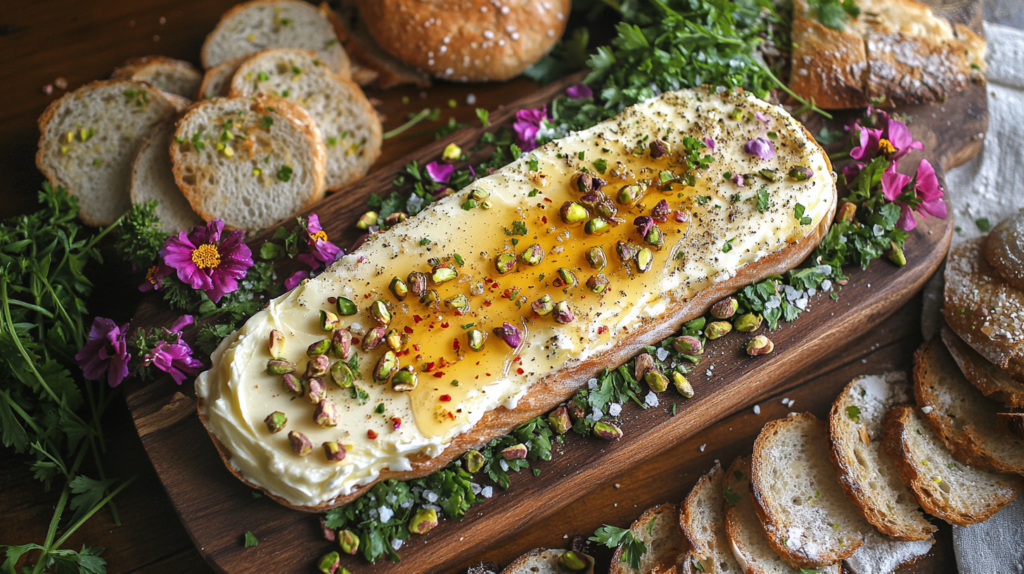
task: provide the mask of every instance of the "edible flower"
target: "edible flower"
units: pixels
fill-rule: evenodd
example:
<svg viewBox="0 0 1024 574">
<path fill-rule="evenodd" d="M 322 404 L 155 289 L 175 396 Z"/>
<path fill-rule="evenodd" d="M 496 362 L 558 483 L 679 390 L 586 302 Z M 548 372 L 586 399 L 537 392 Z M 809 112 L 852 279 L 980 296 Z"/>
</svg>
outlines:
<svg viewBox="0 0 1024 574">
<path fill-rule="evenodd" d="M 140 292 L 147 292 L 162 289 L 162 280 L 173 273 L 173 270 L 162 263 L 158 263 L 147 270 L 145 281 L 139 287 Z"/>
<path fill-rule="evenodd" d="M 714 152 L 716 145 L 716 143 L 712 138 L 708 137 L 709 138 L 704 138 L 703 142 L 707 145 L 711 152 Z"/>
<path fill-rule="evenodd" d="M 943 220 L 947 215 L 946 204 L 942 201 L 943 193 L 933 167 L 927 160 L 922 160 L 918 166 L 916 175 L 913 179 L 913 189 L 904 193 L 904 188 L 912 181 L 910 176 L 897 173 L 892 169 L 886 170 L 882 177 L 882 187 L 885 198 L 900 205 L 901 215 L 895 226 L 904 231 L 913 230 L 916 226 L 916 222 L 913 212 L 917 211 L 924 219 L 929 215 Z"/>
<path fill-rule="evenodd" d="M 224 221 L 217 219 L 197 226 L 188 233 L 182 231 L 176 236 L 169 236 L 161 253 L 164 263 L 175 270 L 179 279 L 193 288 L 202 290 L 212 302 L 216 303 L 226 294 L 238 289 L 238 280 L 244 278 L 248 270 L 253 264 L 251 251 L 242 240 L 245 232 L 238 230 L 231 232 L 222 241 L 221 236 L 224 226 Z"/>
<path fill-rule="evenodd" d="M 859 129 L 859 145 L 851 149 L 850 156 L 854 159 L 866 163 L 879 154 L 896 161 L 916 149 L 924 150 L 922 142 L 914 140 L 909 129 L 904 122 L 885 115 L 884 117 L 885 124 L 882 129 L 867 128 L 855 123 L 852 129 Z"/>
<path fill-rule="evenodd" d="M 428 175 L 435 183 L 448 183 L 455 169 L 454 165 L 434 161 L 426 165 L 426 170 Z"/>
<path fill-rule="evenodd" d="M 119 326 L 111 319 L 95 317 L 88 336 L 88 340 L 75 358 L 82 370 L 85 378 L 91 380 L 98 380 L 101 374 L 106 373 L 106 380 L 110 387 L 117 387 L 129 373 L 128 364 L 131 356 L 127 351 L 126 337 L 129 323 Z"/>
<path fill-rule="evenodd" d="M 340 248 L 328 240 L 328 236 L 321 226 L 317 214 L 313 213 L 308 216 L 306 224 L 306 229 L 308 252 L 299 254 L 296 258 L 314 270 L 318 269 L 321 265 L 328 265 L 333 263 L 342 252 Z"/>
<path fill-rule="evenodd" d="M 285 280 L 284 285 L 287 290 L 292 290 L 301 283 L 301 281 L 309 277 L 309 271 L 301 270 L 296 272 L 290 276 Z"/>
<path fill-rule="evenodd" d="M 516 135 L 516 144 L 522 151 L 527 152 L 532 150 L 537 147 L 536 137 L 543 121 L 547 119 L 546 106 L 538 109 L 524 109 L 516 112 L 516 120 L 513 125 L 513 129 Z"/>
<path fill-rule="evenodd" d="M 196 374 L 203 363 L 193 357 L 191 347 L 179 337 L 177 342 L 171 343 L 161 340 L 143 357 L 143 366 L 152 366 L 171 375 L 176 384 L 181 385 L 187 376 Z"/>
<path fill-rule="evenodd" d="M 770 140 L 763 136 L 758 137 L 749 141 L 744 146 L 744 152 L 762 159 L 770 159 L 775 157 L 775 151 L 774 146 Z"/>
<path fill-rule="evenodd" d="M 572 99 L 576 99 L 593 98 L 593 92 L 591 88 L 584 84 L 577 84 L 566 89 L 566 94 Z"/>
</svg>

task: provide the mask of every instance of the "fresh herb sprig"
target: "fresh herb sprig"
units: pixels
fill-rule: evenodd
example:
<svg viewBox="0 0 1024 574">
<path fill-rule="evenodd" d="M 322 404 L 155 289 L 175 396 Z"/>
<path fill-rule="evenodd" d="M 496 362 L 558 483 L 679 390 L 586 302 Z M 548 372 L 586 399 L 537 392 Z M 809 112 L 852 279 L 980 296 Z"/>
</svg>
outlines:
<svg viewBox="0 0 1024 574">
<path fill-rule="evenodd" d="M 622 546 L 621 561 L 627 564 L 633 569 L 640 570 L 642 557 L 646 552 L 646 544 L 635 536 L 630 530 L 608 525 L 604 525 L 598 529 L 590 540 L 611 548 Z"/>
</svg>

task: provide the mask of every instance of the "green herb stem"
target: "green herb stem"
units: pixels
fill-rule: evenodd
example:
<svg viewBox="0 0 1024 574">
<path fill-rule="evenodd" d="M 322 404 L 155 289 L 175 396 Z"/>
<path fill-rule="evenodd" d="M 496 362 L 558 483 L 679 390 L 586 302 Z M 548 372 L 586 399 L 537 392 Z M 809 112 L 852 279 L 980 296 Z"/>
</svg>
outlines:
<svg viewBox="0 0 1024 574">
<path fill-rule="evenodd" d="M 430 108 L 426 108 L 416 114 L 406 122 L 400 126 L 383 134 L 382 138 L 386 140 L 399 135 L 426 119 L 431 113 Z"/>
</svg>

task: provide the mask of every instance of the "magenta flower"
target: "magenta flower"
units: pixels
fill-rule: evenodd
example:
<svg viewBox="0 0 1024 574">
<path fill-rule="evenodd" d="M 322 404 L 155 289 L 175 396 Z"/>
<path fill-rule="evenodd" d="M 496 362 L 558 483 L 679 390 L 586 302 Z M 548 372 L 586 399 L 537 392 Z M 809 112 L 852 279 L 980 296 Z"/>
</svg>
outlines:
<svg viewBox="0 0 1024 574">
<path fill-rule="evenodd" d="M 537 147 L 536 137 L 542 123 L 547 118 L 546 107 L 536 109 L 525 109 L 517 111 L 516 116 L 516 120 L 513 125 L 513 129 L 516 134 L 516 145 L 523 151 L 531 151 Z"/>
<path fill-rule="evenodd" d="M 911 180 L 910 176 L 899 173 L 895 171 L 895 164 L 892 164 L 883 174 L 881 182 L 884 197 L 890 201 L 895 201 L 902 193 L 903 189 Z"/>
<path fill-rule="evenodd" d="M 885 126 L 882 130 L 863 127 L 858 123 L 854 124 L 854 129 L 859 129 L 859 145 L 853 148 L 849 154 L 852 158 L 866 163 L 879 154 L 891 157 L 895 162 L 915 149 L 923 150 L 923 143 L 915 140 L 904 122 L 885 116 Z"/>
<path fill-rule="evenodd" d="M 593 98 L 593 92 L 591 88 L 584 84 L 577 84 L 567 88 L 566 93 L 570 98 L 574 99 Z"/>
<path fill-rule="evenodd" d="M 143 357 L 143 366 L 152 366 L 171 375 L 177 385 L 181 385 L 187 376 L 196 374 L 199 368 L 203 366 L 201 362 L 193 357 L 191 348 L 179 337 L 178 342 L 170 343 L 160 340 L 153 349 Z"/>
<path fill-rule="evenodd" d="M 158 263 L 147 270 L 145 281 L 139 287 L 139 291 L 145 292 L 162 289 L 162 280 L 172 274 L 173 270 L 162 263 Z"/>
<path fill-rule="evenodd" d="M 947 208 L 942 199 L 944 193 L 938 182 L 934 169 L 927 160 L 922 160 L 918 166 L 912 192 L 917 201 L 911 202 L 917 204 L 913 207 L 903 202 L 897 202 L 901 210 L 901 214 L 896 226 L 900 229 L 907 231 L 913 230 L 916 226 L 916 220 L 913 212 L 917 211 L 921 216 L 927 219 L 928 215 L 941 219 L 947 218 Z M 892 170 L 887 170 L 883 175 L 882 183 L 884 196 L 891 201 L 896 200 L 903 192 L 903 188 L 912 180 L 909 176 L 897 174 Z"/>
<path fill-rule="evenodd" d="M 195 289 L 203 290 L 211 301 L 216 303 L 226 294 L 235 291 L 238 287 L 237 280 L 244 278 L 248 270 L 253 264 L 251 251 L 242 240 L 245 232 L 238 230 L 234 231 L 221 241 L 224 222 L 218 219 L 195 227 L 188 235 L 184 230 L 177 235 L 168 237 L 161 253 L 165 264 L 176 270 L 178 278 Z"/>
<path fill-rule="evenodd" d="M 296 258 L 314 270 L 318 269 L 322 265 L 326 266 L 334 262 L 342 252 L 340 248 L 328 240 L 328 236 L 321 226 L 317 215 L 313 213 L 308 216 L 306 224 L 306 231 L 308 252 L 299 254 Z"/>
<path fill-rule="evenodd" d="M 753 155 L 762 159 L 770 159 L 775 157 L 775 150 L 771 141 L 763 136 L 760 136 L 747 142 L 744 147 L 744 152 L 750 155 Z"/>
<path fill-rule="evenodd" d="M 859 129 L 859 145 L 851 149 L 850 154 L 851 158 L 862 162 L 866 162 L 873 158 L 878 149 L 878 143 L 882 136 L 882 130 L 878 130 L 859 126 L 859 124 L 855 124 L 854 129 Z"/>
<path fill-rule="evenodd" d="M 883 139 L 888 141 L 894 150 L 894 160 L 898 160 L 915 149 L 924 150 L 923 142 L 914 140 L 909 129 L 904 122 L 890 118 L 888 118 L 886 127 L 883 135 Z M 881 140 L 879 143 L 880 148 L 884 146 Z"/>
<path fill-rule="evenodd" d="M 287 290 L 292 290 L 301 283 L 301 281 L 309 277 L 309 272 L 302 270 L 296 272 L 290 276 L 285 280 L 284 285 Z"/>
<path fill-rule="evenodd" d="M 716 142 L 711 138 L 709 137 L 704 139 L 704 143 L 707 145 L 711 152 L 714 152 L 716 146 Z"/>
<path fill-rule="evenodd" d="M 87 342 L 75 357 L 86 379 L 98 380 L 105 371 L 107 383 L 112 387 L 118 386 L 129 373 L 128 362 L 131 357 L 128 353 L 125 339 L 129 325 L 128 322 L 119 327 L 111 319 L 96 317 L 91 327 Z"/>
<path fill-rule="evenodd" d="M 455 169 L 454 165 L 434 161 L 428 164 L 425 169 L 430 178 L 437 183 L 448 183 Z"/>
</svg>

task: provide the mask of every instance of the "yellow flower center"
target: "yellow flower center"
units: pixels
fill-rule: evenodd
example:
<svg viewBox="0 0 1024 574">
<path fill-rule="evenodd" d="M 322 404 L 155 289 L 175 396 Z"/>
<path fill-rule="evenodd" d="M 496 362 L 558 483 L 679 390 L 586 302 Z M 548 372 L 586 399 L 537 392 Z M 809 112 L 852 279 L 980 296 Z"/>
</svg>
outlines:
<svg viewBox="0 0 1024 574">
<path fill-rule="evenodd" d="M 325 231 L 321 230 L 311 236 L 311 238 L 314 242 L 321 241 L 327 241 L 328 237 Z"/>
<path fill-rule="evenodd" d="M 220 262 L 220 255 L 216 247 L 212 244 L 202 244 L 191 253 L 191 261 L 200 269 L 205 269 L 216 268 Z"/>
<path fill-rule="evenodd" d="M 147 270 L 146 277 L 146 281 L 150 282 L 151 284 L 156 285 L 157 282 L 155 278 L 155 275 L 158 270 L 158 266 L 152 266 Z"/>
<path fill-rule="evenodd" d="M 886 139 L 880 139 L 878 145 L 878 149 L 884 154 L 891 154 L 895 153 L 896 149 L 890 141 Z"/>
</svg>

